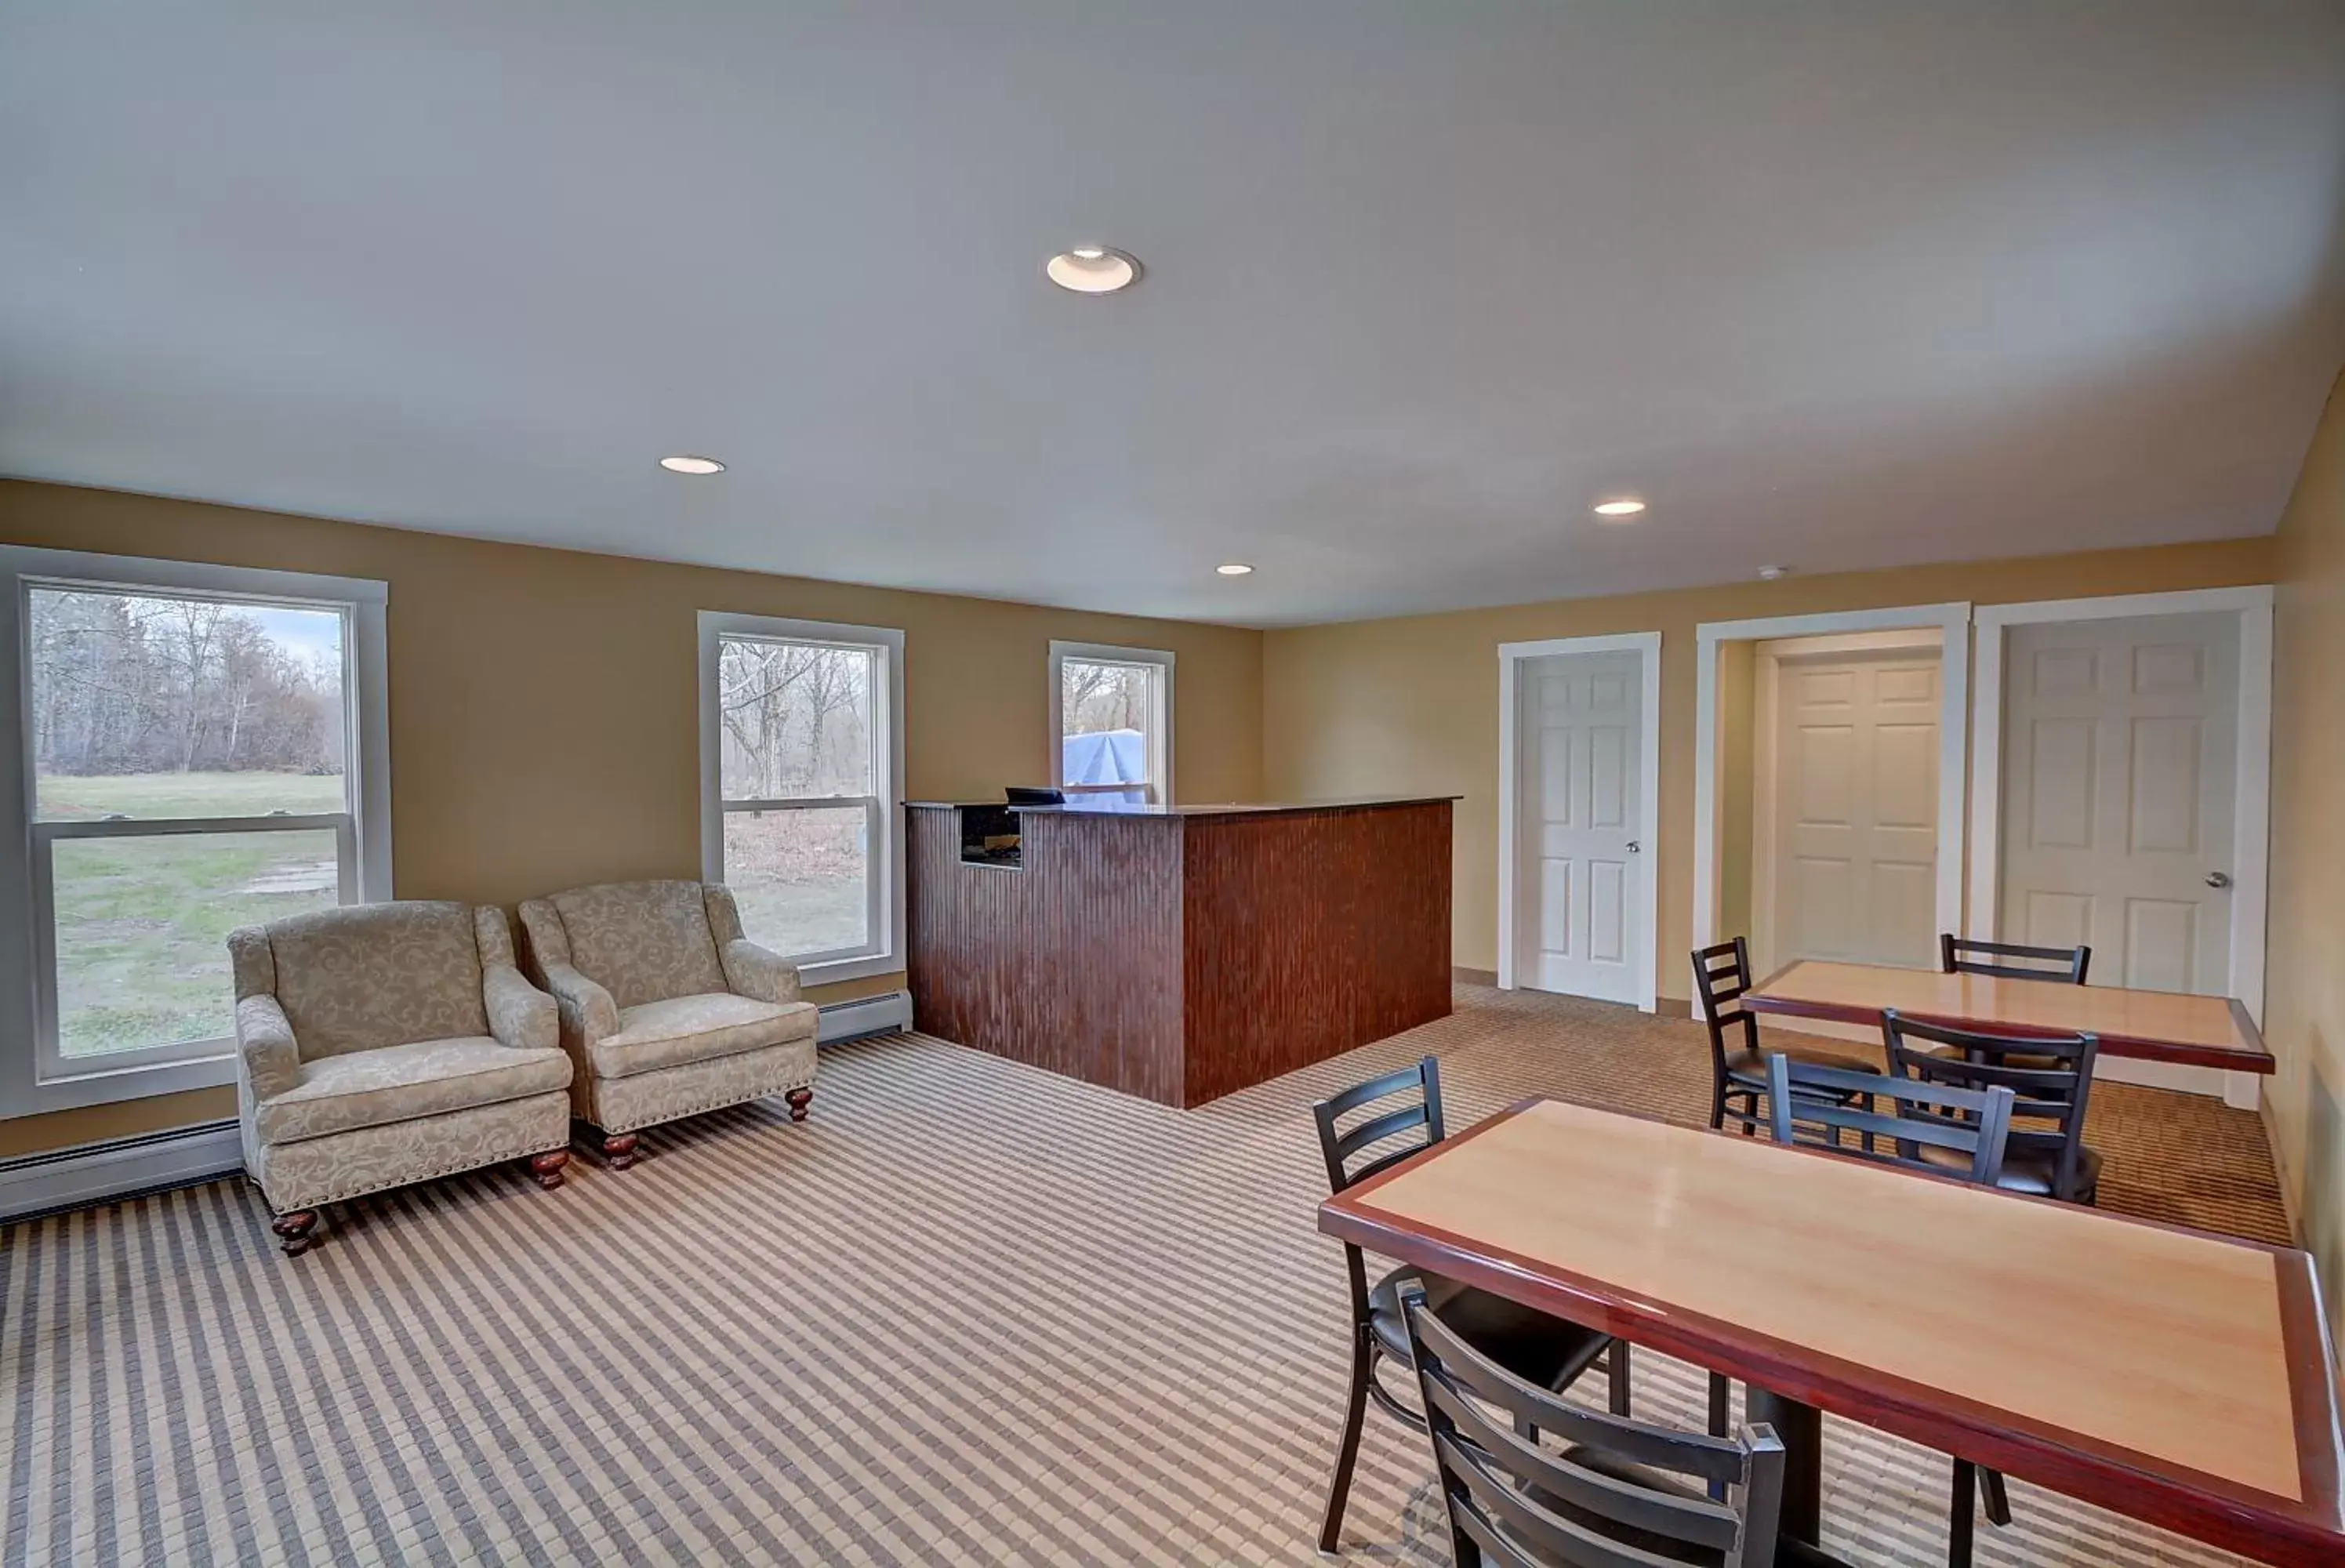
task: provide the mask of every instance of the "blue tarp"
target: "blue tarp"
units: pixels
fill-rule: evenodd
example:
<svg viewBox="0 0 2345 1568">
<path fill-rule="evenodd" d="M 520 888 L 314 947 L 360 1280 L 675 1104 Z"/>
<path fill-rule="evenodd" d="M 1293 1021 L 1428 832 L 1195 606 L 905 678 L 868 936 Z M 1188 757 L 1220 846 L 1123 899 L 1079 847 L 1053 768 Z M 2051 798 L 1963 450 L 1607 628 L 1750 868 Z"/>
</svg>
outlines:
<svg viewBox="0 0 2345 1568">
<path fill-rule="evenodd" d="M 1065 735 L 1062 741 L 1062 781 L 1068 784 L 1129 784 L 1144 786 L 1148 778 L 1146 737 L 1131 728 L 1112 731 Z M 1086 792 L 1091 799 L 1122 799 L 1136 804 L 1146 803 L 1144 787 L 1120 792 Z"/>
</svg>

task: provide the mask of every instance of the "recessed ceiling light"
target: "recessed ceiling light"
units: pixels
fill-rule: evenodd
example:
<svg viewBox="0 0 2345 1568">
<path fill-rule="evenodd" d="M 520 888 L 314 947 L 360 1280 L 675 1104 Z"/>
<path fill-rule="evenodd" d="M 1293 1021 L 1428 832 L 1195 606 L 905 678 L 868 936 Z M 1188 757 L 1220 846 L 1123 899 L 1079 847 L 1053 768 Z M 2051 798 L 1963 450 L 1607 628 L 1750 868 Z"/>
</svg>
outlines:
<svg viewBox="0 0 2345 1568">
<path fill-rule="evenodd" d="M 1233 577 L 1250 574 L 1255 570 L 1251 564 L 1237 562 L 1226 562 L 1216 567 L 1218 574 Z"/>
<path fill-rule="evenodd" d="M 1141 275 L 1138 260 L 1125 253 L 1103 247 L 1089 246 L 1076 248 L 1051 257 L 1046 264 L 1046 275 L 1055 285 L 1071 291 L 1086 294 L 1108 294 L 1128 288 Z"/>
<path fill-rule="evenodd" d="M 1639 500 L 1623 498 L 1599 502 L 1593 508 L 1594 512 L 1600 517 L 1614 519 L 1632 517 L 1643 513 L 1647 509 L 1647 503 Z"/>
<path fill-rule="evenodd" d="M 1771 564 L 1761 567 L 1758 574 L 1761 580 L 1770 581 L 1779 580 L 1788 574 L 1792 569 L 1788 566 L 1777 564 Z"/>
<path fill-rule="evenodd" d="M 726 466 L 723 462 L 705 456 L 690 455 L 675 455 L 664 457 L 658 460 L 660 467 L 669 471 L 682 474 L 700 476 L 710 475 L 725 471 Z"/>
</svg>

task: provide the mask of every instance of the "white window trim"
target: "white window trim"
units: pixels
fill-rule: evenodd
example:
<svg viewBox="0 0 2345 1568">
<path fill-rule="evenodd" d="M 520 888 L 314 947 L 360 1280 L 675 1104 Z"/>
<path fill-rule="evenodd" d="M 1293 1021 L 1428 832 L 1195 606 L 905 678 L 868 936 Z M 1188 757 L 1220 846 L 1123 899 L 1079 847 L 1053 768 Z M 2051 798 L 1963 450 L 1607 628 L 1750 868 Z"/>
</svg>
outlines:
<svg viewBox="0 0 2345 1568">
<path fill-rule="evenodd" d="M 1048 673 L 1049 691 L 1050 779 L 1052 786 L 1064 789 L 1063 666 L 1065 660 L 1154 666 L 1159 672 L 1149 743 L 1149 774 L 1155 804 L 1168 805 L 1173 803 L 1173 735 L 1175 654 L 1171 651 L 1054 640 L 1051 641 Z"/>
<path fill-rule="evenodd" d="M 371 903 L 392 898 L 387 667 L 387 584 L 381 582 L 164 560 L 0 546 L 0 822 L 17 825 L 0 835 L 0 886 L 18 891 L 0 899 L 0 1119 L 232 1084 L 236 1077 L 233 1038 L 199 1056 L 141 1061 L 131 1052 L 85 1070 L 45 1076 L 38 965 L 47 962 L 52 933 L 44 928 L 29 826 L 34 782 L 25 722 L 32 675 L 24 656 L 23 581 L 25 577 L 241 599 L 255 602 L 340 607 L 345 619 L 346 705 L 356 888 L 344 887 L 344 898 Z M 222 950 L 222 984 L 228 984 L 228 957 Z"/>
<path fill-rule="evenodd" d="M 869 928 L 878 934 L 877 951 L 799 964 L 802 983 L 818 985 L 900 972 L 905 966 L 904 729 L 903 673 L 905 636 L 901 630 L 702 610 L 698 614 L 702 873 L 706 881 L 723 880 L 724 807 L 721 793 L 722 724 L 719 711 L 719 641 L 728 636 L 859 645 L 875 651 L 881 667 L 876 683 L 874 725 L 886 739 L 878 754 L 885 778 L 874 782 L 879 824 L 869 841 L 883 863 L 871 883 L 875 905 Z"/>
</svg>

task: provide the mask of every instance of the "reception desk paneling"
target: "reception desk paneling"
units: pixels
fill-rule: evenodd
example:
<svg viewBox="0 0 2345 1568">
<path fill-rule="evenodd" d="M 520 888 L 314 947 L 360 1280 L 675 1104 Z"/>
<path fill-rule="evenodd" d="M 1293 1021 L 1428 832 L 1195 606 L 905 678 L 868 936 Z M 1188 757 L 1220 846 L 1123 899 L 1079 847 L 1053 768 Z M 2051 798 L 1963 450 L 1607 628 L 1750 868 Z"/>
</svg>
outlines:
<svg viewBox="0 0 2345 1568">
<path fill-rule="evenodd" d="M 1439 1017 L 1448 1012 L 1450 803 L 1436 800 L 1185 810 L 1044 809 L 1021 812 L 1018 865 L 966 862 L 957 805 L 909 806 L 909 977 L 918 1027 L 940 1037 L 1172 1106 L 1194 1105 Z"/>
</svg>

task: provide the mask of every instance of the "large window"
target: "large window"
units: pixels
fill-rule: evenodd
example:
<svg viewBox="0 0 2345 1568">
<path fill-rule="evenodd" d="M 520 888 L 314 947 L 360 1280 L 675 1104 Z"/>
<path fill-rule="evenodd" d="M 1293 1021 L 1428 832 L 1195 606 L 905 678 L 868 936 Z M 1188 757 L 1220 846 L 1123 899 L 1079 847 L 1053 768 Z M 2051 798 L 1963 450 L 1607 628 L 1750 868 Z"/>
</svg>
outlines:
<svg viewBox="0 0 2345 1568">
<path fill-rule="evenodd" d="M 1057 739 L 1052 782 L 1068 794 L 1120 799 L 1133 804 L 1170 804 L 1173 655 L 1167 652 L 1053 641 L 1051 646 L 1052 729 Z"/>
<path fill-rule="evenodd" d="M 5 600 L 5 743 L 14 763 L 0 793 L 21 831 L 0 853 L 23 895 L 6 904 L 5 1010 L 29 1050 L 0 1045 L 0 1104 L 21 1112 L 227 1080 L 234 1007 L 224 938 L 233 927 L 390 893 L 380 729 L 361 667 L 381 660 L 381 585 L 171 563 L 0 550 Z"/>
<path fill-rule="evenodd" d="M 794 960 L 810 983 L 884 972 L 901 966 L 899 632 L 707 612 L 701 615 L 703 706 L 704 852 L 706 875 L 733 888 L 748 937 Z"/>
</svg>

